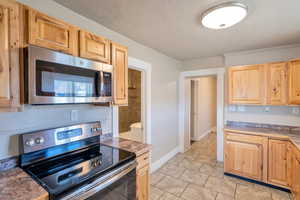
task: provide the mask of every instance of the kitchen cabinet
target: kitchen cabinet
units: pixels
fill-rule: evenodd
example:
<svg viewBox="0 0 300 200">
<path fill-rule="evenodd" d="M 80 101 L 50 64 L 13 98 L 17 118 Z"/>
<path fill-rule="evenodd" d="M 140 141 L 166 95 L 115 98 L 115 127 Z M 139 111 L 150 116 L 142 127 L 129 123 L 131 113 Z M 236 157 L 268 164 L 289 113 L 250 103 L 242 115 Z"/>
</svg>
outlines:
<svg viewBox="0 0 300 200">
<path fill-rule="evenodd" d="M 287 85 L 288 81 L 288 67 L 287 62 L 281 62 L 277 63 L 271 63 L 267 65 L 267 104 L 270 105 L 285 105 L 289 102 L 287 102 L 288 96 L 288 89 Z"/>
<path fill-rule="evenodd" d="M 300 200 L 300 151 L 295 146 L 293 149 L 292 163 L 291 184 L 291 189 L 293 193 L 294 197 L 294 200 Z"/>
<path fill-rule="evenodd" d="M 149 153 L 146 153 L 138 157 L 137 158 L 137 164 L 138 162 L 137 171 L 137 199 L 140 200 L 148 200 L 150 199 L 149 194 L 150 196 L 150 176 L 149 157 Z"/>
<path fill-rule="evenodd" d="M 0 3 L 0 52 L 0 110 L 16 111 L 20 104 L 20 84 L 19 69 L 20 71 L 19 62 L 19 52 L 20 30 L 20 20 L 19 16 L 20 12 L 20 6 L 16 3 L 12 1 L 6 0 L 2 0 Z"/>
<path fill-rule="evenodd" d="M 107 39 L 82 30 L 80 30 L 80 34 L 79 41 L 80 41 L 79 52 L 80 57 L 91 59 L 99 61 L 106 63 L 110 63 L 110 41 Z"/>
<path fill-rule="evenodd" d="M 268 141 L 268 137 L 239 134 L 226 132 L 225 135 L 225 156 L 224 169 L 226 173 L 234 174 L 248 178 L 260 181 L 266 181 L 267 177 L 267 165 Z"/>
<path fill-rule="evenodd" d="M 28 34 L 28 43 L 34 45 L 51 49 L 73 55 L 78 56 L 78 32 L 77 28 L 62 21 L 48 16 L 35 10 L 29 8 L 27 12 L 28 12 L 28 33 L 25 33 L 25 35 Z"/>
<path fill-rule="evenodd" d="M 300 104 L 300 78 L 299 80 L 300 74 L 300 60 L 289 61 L 289 104 Z"/>
<path fill-rule="evenodd" d="M 288 171 L 290 163 L 288 158 L 288 152 L 289 142 L 284 140 L 270 139 L 269 140 L 269 144 L 268 165 L 268 183 L 279 186 L 284 187 L 288 187 Z"/>
<path fill-rule="evenodd" d="M 265 65 L 253 65 L 251 66 L 246 66 L 230 67 L 228 72 L 229 74 L 229 80 L 228 87 L 229 94 L 228 98 L 229 100 L 229 104 L 265 104 Z"/>
<path fill-rule="evenodd" d="M 111 45 L 111 60 L 112 58 L 111 64 L 113 65 L 114 69 L 114 103 L 118 105 L 127 105 L 128 103 L 128 51 L 127 47 L 125 47 L 116 43 L 112 42 Z"/>
</svg>

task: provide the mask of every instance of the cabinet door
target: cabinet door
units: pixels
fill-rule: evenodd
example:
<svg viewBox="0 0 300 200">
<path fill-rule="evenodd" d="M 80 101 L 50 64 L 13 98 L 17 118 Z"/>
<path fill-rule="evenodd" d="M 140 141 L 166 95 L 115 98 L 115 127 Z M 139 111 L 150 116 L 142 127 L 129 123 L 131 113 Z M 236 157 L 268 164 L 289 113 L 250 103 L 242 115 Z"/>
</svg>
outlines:
<svg viewBox="0 0 300 200">
<path fill-rule="evenodd" d="M 267 82 L 267 104 L 272 105 L 286 105 L 287 103 L 288 90 L 287 85 L 287 63 L 285 62 L 282 62 L 278 63 L 272 63 L 268 65 Z"/>
<path fill-rule="evenodd" d="M 291 61 L 289 64 L 289 104 L 300 104 L 300 78 L 299 80 L 300 74 L 300 60 L 294 60 L 296 61 Z"/>
<path fill-rule="evenodd" d="M 292 163 L 292 171 L 291 176 L 292 174 L 291 181 L 291 189 L 294 195 L 294 199 L 296 200 L 300 200 L 300 153 L 298 149 L 294 148 L 294 153 Z"/>
<path fill-rule="evenodd" d="M 107 63 L 111 62 L 110 61 L 110 42 L 109 40 L 99 36 L 81 30 L 80 33 L 80 57 L 96 60 Z"/>
<path fill-rule="evenodd" d="M 34 45 L 51 49 L 74 55 L 78 55 L 78 30 L 74 27 L 66 23 L 38 12 L 34 10 L 30 9 L 28 14 L 29 18 L 28 25 L 29 33 L 28 40 L 29 44 L 33 44 Z"/>
<path fill-rule="evenodd" d="M 111 46 L 112 54 L 112 64 L 114 68 L 114 103 L 118 105 L 124 105 L 128 104 L 128 48 L 115 43 L 111 43 L 112 47 Z"/>
<path fill-rule="evenodd" d="M 249 66 L 233 67 L 229 68 L 229 82 L 228 86 L 229 96 L 229 104 L 265 104 L 265 69 L 264 65 L 252 65 L 254 66 Z"/>
<path fill-rule="evenodd" d="M 267 165 L 266 161 L 267 157 L 267 151 L 268 139 L 264 137 L 247 135 L 232 133 L 226 133 L 225 146 L 225 172 L 257 180 L 262 181 L 266 180 Z"/>
<path fill-rule="evenodd" d="M 288 155 L 288 148 L 289 142 L 285 141 L 270 139 L 269 142 L 269 146 L 268 173 L 268 183 L 284 187 L 288 187 L 288 165 L 287 161 Z"/>
<path fill-rule="evenodd" d="M 147 200 L 149 199 L 150 189 L 150 180 L 149 165 L 142 168 L 137 171 L 137 199 L 140 200 Z"/>
<path fill-rule="evenodd" d="M 20 69 L 19 60 L 19 41 L 20 37 L 19 10 L 19 5 L 12 1 L 8 1 L 4 0 L 0 2 L 0 51 L 0 109 L 11 109 L 13 110 L 20 106 L 20 97 L 19 74 L 19 67 Z"/>
</svg>

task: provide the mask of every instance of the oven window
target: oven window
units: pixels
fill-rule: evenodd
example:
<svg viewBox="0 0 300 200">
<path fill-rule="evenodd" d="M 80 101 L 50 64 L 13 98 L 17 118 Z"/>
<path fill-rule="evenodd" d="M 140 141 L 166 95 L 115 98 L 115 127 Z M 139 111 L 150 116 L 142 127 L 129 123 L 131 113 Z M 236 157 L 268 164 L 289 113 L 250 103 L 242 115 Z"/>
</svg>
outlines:
<svg viewBox="0 0 300 200">
<path fill-rule="evenodd" d="M 37 96 L 44 96 L 67 97 L 96 97 L 96 87 L 98 79 L 99 72 L 92 70 L 64 65 L 48 62 L 38 60 L 36 63 L 36 92 Z"/>
<path fill-rule="evenodd" d="M 131 172 L 126 175 L 103 190 L 86 199 L 89 200 L 136 200 L 136 170 L 132 170 Z"/>
</svg>

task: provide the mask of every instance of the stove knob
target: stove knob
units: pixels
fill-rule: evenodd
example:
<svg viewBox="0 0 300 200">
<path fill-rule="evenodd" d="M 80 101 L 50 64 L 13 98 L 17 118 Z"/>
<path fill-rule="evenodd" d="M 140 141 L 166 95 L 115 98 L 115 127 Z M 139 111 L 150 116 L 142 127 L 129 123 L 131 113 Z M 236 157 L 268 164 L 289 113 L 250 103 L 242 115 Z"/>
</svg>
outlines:
<svg viewBox="0 0 300 200">
<path fill-rule="evenodd" d="M 39 137 L 35 139 L 35 143 L 38 144 L 43 144 L 44 142 L 44 138 L 43 137 Z"/>
<path fill-rule="evenodd" d="M 26 146 L 34 146 L 35 144 L 35 142 L 33 138 L 29 139 L 28 138 L 25 142 Z"/>
</svg>

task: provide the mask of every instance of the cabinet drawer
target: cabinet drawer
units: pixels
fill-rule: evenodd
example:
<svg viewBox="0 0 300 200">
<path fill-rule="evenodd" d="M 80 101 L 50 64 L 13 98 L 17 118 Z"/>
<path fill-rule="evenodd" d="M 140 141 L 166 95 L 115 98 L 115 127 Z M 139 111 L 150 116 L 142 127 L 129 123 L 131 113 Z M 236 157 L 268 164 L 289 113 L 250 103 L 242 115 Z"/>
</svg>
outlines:
<svg viewBox="0 0 300 200">
<path fill-rule="evenodd" d="M 149 153 L 144 153 L 146 154 L 143 154 L 138 157 L 137 158 L 138 165 L 137 168 L 139 169 L 147 165 L 149 165 L 150 161 L 150 158 Z"/>
</svg>

